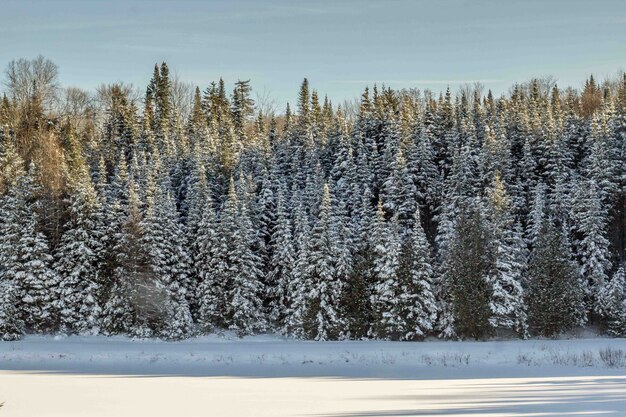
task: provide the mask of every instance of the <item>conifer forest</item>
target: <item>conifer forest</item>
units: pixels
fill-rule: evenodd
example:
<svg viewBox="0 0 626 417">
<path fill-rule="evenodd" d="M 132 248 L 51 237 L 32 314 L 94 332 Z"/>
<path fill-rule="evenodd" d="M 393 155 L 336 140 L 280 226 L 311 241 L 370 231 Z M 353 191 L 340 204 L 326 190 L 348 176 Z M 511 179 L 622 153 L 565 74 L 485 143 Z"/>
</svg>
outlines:
<svg viewBox="0 0 626 417">
<path fill-rule="evenodd" d="M 121 335 L 172 340 L 228 331 L 241 336 L 268 332 L 306 340 L 372 339 L 418 341 L 426 338 L 467 339 L 551 337 L 585 328 L 609 336 L 626 335 L 626 75 L 600 82 L 591 76 L 577 88 L 560 88 L 550 78 L 521 80 L 499 97 L 477 85 L 439 91 L 396 90 L 383 85 L 364 86 L 358 101 L 334 103 L 305 78 L 294 102 L 273 109 L 257 97 L 249 80 L 224 80 L 193 88 L 181 88 L 165 62 L 155 65 L 148 85 L 137 88 L 125 83 L 104 84 L 93 92 L 59 85 L 57 66 L 44 57 L 10 61 L 3 75 L 4 91 L 0 105 L 0 339 L 14 340 L 28 334 Z"/>
</svg>

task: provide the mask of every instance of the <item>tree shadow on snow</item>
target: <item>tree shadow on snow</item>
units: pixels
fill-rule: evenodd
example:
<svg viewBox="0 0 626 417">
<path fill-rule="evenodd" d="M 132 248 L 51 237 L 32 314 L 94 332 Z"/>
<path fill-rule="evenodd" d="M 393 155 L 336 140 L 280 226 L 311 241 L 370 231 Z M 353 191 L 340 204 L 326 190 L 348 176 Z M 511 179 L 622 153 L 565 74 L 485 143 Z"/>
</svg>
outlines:
<svg viewBox="0 0 626 417">
<path fill-rule="evenodd" d="M 594 414 L 622 416 L 626 414 L 626 378 L 582 379 L 534 381 L 524 381 L 508 383 L 478 384 L 458 385 L 456 389 L 449 387 L 442 393 L 362 398 L 364 406 L 369 401 L 379 401 L 407 402 L 407 406 L 395 409 L 376 411 L 357 411 L 348 413 L 319 415 L 319 417 L 375 417 L 414 416 L 434 416 L 509 415 L 513 416 L 544 415 L 556 415 L 579 416 Z"/>
</svg>

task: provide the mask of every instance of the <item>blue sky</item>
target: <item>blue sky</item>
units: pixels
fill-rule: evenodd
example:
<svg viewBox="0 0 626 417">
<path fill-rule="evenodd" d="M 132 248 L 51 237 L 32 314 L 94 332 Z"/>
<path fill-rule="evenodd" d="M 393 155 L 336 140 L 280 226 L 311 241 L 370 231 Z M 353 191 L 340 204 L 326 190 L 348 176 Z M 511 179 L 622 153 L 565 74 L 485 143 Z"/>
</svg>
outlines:
<svg viewBox="0 0 626 417">
<path fill-rule="evenodd" d="M 304 1 L 294 0 L 136 1 L 128 0 L 92 1 L 56 1 L 0 0 L 0 67 L 4 68 L 11 59 L 42 54 L 60 65 L 61 83 L 90 89 L 103 82 L 126 81 L 145 88 L 155 62 L 165 60 L 182 79 L 203 87 L 222 76 L 228 83 L 238 79 L 251 79 L 255 90 L 267 90 L 281 103 L 294 100 L 302 77 L 308 77 L 313 87 L 335 101 L 357 96 L 366 84 L 383 83 L 395 88 L 407 87 L 428 88 L 437 91 L 450 87 L 455 89 L 464 82 L 480 81 L 498 93 L 505 92 L 514 81 L 524 81 L 534 76 L 553 75 L 561 86 L 580 86 L 590 72 L 602 79 L 626 68 L 626 0 L 526 0 L 522 1 L 470 0 L 336 0 Z"/>
</svg>

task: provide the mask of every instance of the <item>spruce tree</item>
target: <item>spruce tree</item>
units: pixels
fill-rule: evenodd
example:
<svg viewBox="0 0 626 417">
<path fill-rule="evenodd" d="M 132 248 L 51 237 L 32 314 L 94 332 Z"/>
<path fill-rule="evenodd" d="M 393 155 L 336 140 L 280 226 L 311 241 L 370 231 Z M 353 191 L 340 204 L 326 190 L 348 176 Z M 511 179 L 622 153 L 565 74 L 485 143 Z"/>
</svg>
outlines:
<svg viewBox="0 0 626 417">
<path fill-rule="evenodd" d="M 492 186 L 488 191 L 487 204 L 487 214 L 491 236 L 491 248 L 494 258 L 494 267 L 490 280 L 492 291 L 490 324 L 496 330 L 513 330 L 522 336 L 526 335 L 527 328 L 525 307 L 523 296 L 522 279 L 525 270 L 526 256 L 525 244 L 522 238 L 519 224 L 514 220 L 511 210 L 511 203 L 500 175 L 497 170 Z"/>
<path fill-rule="evenodd" d="M 460 337 L 465 338 L 482 339 L 492 334 L 490 319 L 492 315 L 490 305 L 493 294 L 489 279 L 494 267 L 493 254 L 490 250 L 488 233 L 483 216 L 476 207 L 468 207 L 464 213 L 459 214 L 454 230 L 455 238 L 450 248 L 449 256 L 445 264 L 445 273 L 450 293 L 455 332 Z"/>
<path fill-rule="evenodd" d="M 99 275 L 104 249 L 101 239 L 103 219 L 99 217 L 102 213 L 100 209 L 98 197 L 84 162 L 77 169 L 70 180 L 70 195 L 69 202 L 70 218 L 56 255 L 55 269 L 59 277 L 58 296 L 62 327 L 65 331 L 81 334 L 95 334 L 99 332 L 101 311 L 103 302 L 102 297 L 102 279 Z"/>
<path fill-rule="evenodd" d="M 21 339 L 25 332 L 24 324 L 20 316 L 18 308 L 18 300 L 16 293 L 15 283 L 11 280 L 7 279 L 0 279 L 0 340 L 5 341 L 12 341 Z"/>
<path fill-rule="evenodd" d="M 141 226 L 143 250 L 146 254 L 152 275 L 147 283 L 150 289 L 151 296 L 148 300 L 149 306 L 147 319 L 156 335 L 169 339 L 182 339 L 191 332 L 192 321 L 187 298 L 187 289 L 189 285 L 189 278 L 188 273 L 190 260 L 186 251 L 186 241 L 177 214 L 167 179 L 157 179 L 161 184 L 154 184 L 155 179 L 158 175 L 158 163 L 154 172 L 148 180 L 148 195 L 146 201 L 146 210 Z"/>
<path fill-rule="evenodd" d="M 307 309 L 304 321 L 304 327 L 307 337 L 317 340 L 325 340 L 337 338 L 342 331 L 343 321 L 339 309 L 339 301 L 341 297 L 344 284 L 338 277 L 335 260 L 337 238 L 336 231 L 333 226 L 332 211 L 332 198 L 328 184 L 323 187 L 323 193 L 318 218 L 311 232 L 307 276 L 310 287 L 310 292 L 307 298 Z"/>
<path fill-rule="evenodd" d="M 399 234 L 397 216 L 387 223 L 381 200 L 379 201 L 374 232 L 374 270 L 375 282 L 371 299 L 374 315 L 374 320 L 371 333 L 373 337 L 385 339 L 397 338 L 400 330 L 405 327 L 403 317 L 399 317 L 396 307 L 399 296 L 399 276 L 398 278 L 401 242 Z"/>
<path fill-rule="evenodd" d="M 36 168 L 32 165 L 30 171 L 19 178 L 0 202 L 0 211 L 2 215 L 0 222 L 0 262 L 3 266 L 0 272 L 0 280 L 4 282 L 8 291 L 15 291 L 14 295 L 8 294 L 7 300 L 13 297 L 17 301 L 18 321 L 23 323 L 27 331 L 46 332 L 56 330 L 58 322 L 54 288 L 58 285 L 58 279 L 51 267 L 52 260 L 47 239 L 39 230 L 38 208 L 35 193 L 36 187 L 35 182 Z"/>
<path fill-rule="evenodd" d="M 293 239 L 292 223 L 287 209 L 283 191 L 280 189 L 277 200 L 276 215 L 276 224 L 272 233 L 270 244 L 272 249 L 272 257 L 270 261 L 270 270 L 268 275 L 269 291 L 268 297 L 271 301 L 269 313 L 270 322 L 284 333 L 288 333 L 286 324 L 285 315 L 290 308 L 291 301 L 289 287 L 293 279 L 294 267 L 296 256 Z"/>
<path fill-rule="evenodd" d="M 579 185 L 576 193 L 572 216 L 573 220 L 573 233 L 578 238 L 575 243 L 575 248 L 580 261 L 580 271 L 583 281 L 583 289 L 588 310 L 593 311 L 597 310 L 598 305 L 598 293 L 608 280 L 608 272 L 611 268 L 609 241 L 605 236 L 607 224 L 607 216 L 602 207 L 597 187 L 592 180 Z"/>
<path fill-rule="evenodd" d="M 434 330 L 438 309 L 434 293 L 435 272 L 431 249 L 422 226 L 420 213 L 418 208 L 414 215 L 414 226 L 411 234 L 404 239 L 399 257 L 398 277 L 399 281 L 396 305 L 396 309 L 403 325 L 398 330 L 398 339 L 403 340 L 423 339 Z"/>
<path fill-rule="evenodd" d="M 143 318 L 146 307 L 144 301 L 149 294 L 147 290 L 150 288 L 145 281 L 150 272 L 147 257 L 142 246 L 142 238 L 140 205 L 135 183 L 132 179 L 126 184 L 127 190 L 119 189 L 110 202 L 111 212 L 118 213 L 122 217 L 119 229 L 114 229 L 110 255 L 111 281 L 107 300 L 104 306 L 102 316 L 102 327 L 105 334 L 126 334 L 138 337 L 146 337 L 154 335 Z"/>
<path fill-rule="evenodd" d="M 198 291 L 197 302 L 198 307 L 197 320 L 202 330 L 206 332 L 212 331 L 214 327 L 223 325 L 220 321 L 220 315 L 225 307 L 225 284 L 219 281 L 220 275 L 216 274 L 216 268 L 223 268 L 223 264 L 219 254 L 220 245 L 223 244 L 218 234 L 218 225 L 216 215 L 210 200 L 206 200 L 201 219 L 198 223 L 192 242 L 192 249 L 194 268 L 198 281 L 197 293 Z"/>
<path fill-rule="evenodd" d="M 529 329 L 533 335 L 553 336 L 570 329 L 577 324 L 580 304 L 583 296 L 580 286 L 579 275 L 571 259 L 562 228 L 555 226 L 550 219 L 545 219 L 542 225 L 530 257 L 528 268 L 528 290 L 526 296 L 526 303 L 528 307 L 528 319 Z"/>
<path fill-rule="evenodd" d="M 616 271 L 611 279 L 603 284 L 598 293 L 597 311 L 605 321 L 606 325 L 606 330 L 609 335 L 615 337 L 623 337 L 626 333 L 626 281 L 624 269 L 623 266 Z"/>
</svg>

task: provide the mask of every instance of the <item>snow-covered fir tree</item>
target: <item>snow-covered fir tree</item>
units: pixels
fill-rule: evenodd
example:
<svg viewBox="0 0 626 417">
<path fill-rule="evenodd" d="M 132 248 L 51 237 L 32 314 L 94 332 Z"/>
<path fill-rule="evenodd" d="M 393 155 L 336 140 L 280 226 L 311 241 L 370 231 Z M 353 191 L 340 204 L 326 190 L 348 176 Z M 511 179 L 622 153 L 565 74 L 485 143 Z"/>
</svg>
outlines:
<svg viewBox="0 0 626 417">
<path fill-rule="evenodd" d="M 527 326 L 522 279 L 524 275 L 526 263 L 526 250 L 519 224 L 514 220 L 511 209 L 511 204 L 499 171 L 496 171 L 492 185 L 488 191 L 487 202 L 487 216 L 491 233 L 491 251 L 493 251 L 494 263 L 492 272 L 489 280 L 492 288 L 490 307 L 491 311 L 490 324 L 496 331 L 507 330 L 513 330 L 522 336 L 526 335 Z"/>
<path fill-rule="evenodd" d="M 438 310 L 437 303 L 434 293 L 435 271 L 431 248 L 421 223 L 420 211 L 416 208 L 412 233 L 405 238 L 399 255 L 398 284 L 397 299 L 395 309 L 401 320 L 401 325 L 397 328 L 399 340 L 412 340 L 421 339 L 432 333 L 435 328 Z"/>
<path fill-rule="evenodd" d="M 98 197 L 86 165 L 82 162 L 70 179 L 70 195 L 69 202 L 70 218 L 56 254 L 56 261 L 54 267 L 59 277 L 58 293 L 57 297 L 59 306 L 61 327 L 64 331 L 81 334 L 97 334 L 100 330 L 100 316 L 102 308 L 102 284 L 100 275 L 100 265 L 103 260 L 102 228 L 104 219 L 100 218 L 101 213 Z"/>
<path fill-rule="evenodd" d="M 324 184 L 322 198 L 316 223 L 312 229 L 308 253 L 307 268 L 306 274 L 307 278 L 306 284 L 309 292 L 306 302 L 307 306 L 303 324 L 305 333 L 310 338 L 317 340 L 325 340 L 337 338 L 342 330 L 343 322 L 339 307 L 344 283 L 338 273 L 336 261 L 338 238 L 332 213 L 332 207 L 333 201 L 328 184 Z"/>
<path fill-rule="evenodd" d="M 597 311 L 606 321 L 607 332 L 610 336 L 621 337 L 626 334 L 626 280 L 624 268 L 622 267 L 616 271 L 611 279 L 603 284 L 603 286 L 598 291 Z"/>
<path fill-rule="evenodd" d="M 125 84 L 113 84 L 100 91 L 94 115 L 77 117 L 70 102 L 57 96 L 59 106 L 45 107 L 36 90 L 29 98 L 2 98 L 0 107 L 0 327 L 4 339 L 31 333 L 58 332 L 180 339 L 196 334 L 229 331 L 242 335 L 268 331 L 312 340 L 373 338 L 419 340 L 432 336 L 452 338 L 524 337 L 528 334 L 553 335 L 583 325 L 614 335 L 622 334 L 622 271 L 626 253 L 626 77 L 599 83 L 590 78 L 581 91 L 544 85 L 543 79 L 520 83 L 499 97 L 470 87 L 454 92 L 399 90 L 374 85 L 365 89 L 358 103 L 335 106 L 305 79 L 301 85 L 296 105 L 279 114 L 250 99 L 255 94 L 249 81 L 237 81 L 229 95 L 227 79 L 187 90 L 171 77 L 168 63 L 157 64 L 141 101 Z"/>
<path fill-rule="evenodd" d="M 554 219 L 545 218 L 543 222 L 530 257 L 527 274 L 528 288 L 526 295 L 526 303 L 528 307 L 528 322 L 531 333 L 546 336 L 552 336 L 570 329 L 578 323 L 583 294 L 580 284 L 579 274 L 566 247 L 563 228 L 554 224 Z"/>
<path fill-rule="evenodd" d="M 7 300 L 14 296 L 18 316 L 17 320 L 23 323 L 27 330 L 38 332 L 50 332 L 58 329 L 58 319 L 55 290 L 58 284 L 58 278 L 51 266 L 52 260 L 47 239 L 40 230 L 36 195 L 37 185 L 36 169 L 32 164 L 27 174 L 22 175 L 0 200 L 0 211 L 2 215 L 0 222 L 0 259 L 2 266 L 0 273 L 0 280 L 6 283 L 5 288 L 14 295 L 7 294 Z"/>
<path fill-rule="evenodd" d="M 396 306 L 399 300 L 399 272 L 401 241 L 397 214 L 390 221 L 386 220 L 382 201 L 379 201 L 376 217 L 376 222 L 373 232 L 374 258 L 374 285 L 371 300 L 374 316 L 374 320 L 371 332 L 372 336 L 383 339 L 392 338 L 397 338 L 402 329 L 406 327 L 404 320 L 398 313 Z"/>
<path fill-rule="evenodd" d="M 454 239 L 450 247 L 450 251 L 444 265 L 445 283 L 449 296 L 450 307 L 453 318 L 454 334 L 460 337 L 478 339 L 487 337 L 493 332 L 490 320 L 492 316 L 491 305 L 493 290 L 490 280 L 494 267 L 494 257 L 490 249 L 488 231 L 484 217 L 481 212 L 480 204 L 474 202 L 474 205 L 466 208 L 465 212 L 461 213 L 455 223 Z"/>
</svg>

